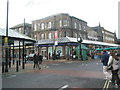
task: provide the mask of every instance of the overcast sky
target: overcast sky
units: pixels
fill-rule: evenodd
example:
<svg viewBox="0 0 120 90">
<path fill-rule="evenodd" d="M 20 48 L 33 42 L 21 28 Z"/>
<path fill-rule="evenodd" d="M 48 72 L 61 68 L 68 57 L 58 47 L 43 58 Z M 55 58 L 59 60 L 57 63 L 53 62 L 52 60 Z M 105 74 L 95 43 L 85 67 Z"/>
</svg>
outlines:
<svg viewBox="0 0 120 90">
<path fill-rule="evenodd" d="M 71 16 L 74 16 L 87 22 L 89 27 L 98 26 L 100 21 L 101 26 L 105 28 L 107 30 L 112 31 L 110 32 L 115 32 L 115 29 L 118 34 L 118 1 L 120 0 L 9 0 L 9 28 L 17 24 L 23 23 L 24 18 L 26 18 L 26 22 L 29 23 L 31 23 L 32 20 L 40 19 L 45 17 L 59 13 L 67 13 Z M 6 4 L 7 0 L 0 0 L 0 28 L 6 28 Z"/>
</svg>

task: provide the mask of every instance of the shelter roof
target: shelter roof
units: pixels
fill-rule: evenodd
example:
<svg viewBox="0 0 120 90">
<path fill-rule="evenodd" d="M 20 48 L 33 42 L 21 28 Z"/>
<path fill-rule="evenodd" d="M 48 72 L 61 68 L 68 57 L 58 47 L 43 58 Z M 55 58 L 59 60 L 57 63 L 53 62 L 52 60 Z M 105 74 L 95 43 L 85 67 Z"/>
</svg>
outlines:
<svg viewBox="0 0 120 90">
<path fill-rule="evenodd" d="M 9 29 L 8 32 L 8 37 L 12 38 L 16 40 L 22 40 L 31 41 L 35 42 L 36 40 L 29 37 L 16 31 Z M 6 29 L 4 29 L 0 28 L 0 36 L 1 36 L 5 37 L 6 35 Z"/>
<path fill-rule="evenodd" d="M 120 46 L 120 45 L 111 43 L 108 43 L 97 41 L 85 40 L 84 39 L 82 43 L 91 44 L 101 45 L 108 46 Z M 57 42 L 58 40 L 58 43 L 70 43 L 74 42 L 77 43 L 77 38 L 67 37 L 67 36 L 62 38 L 58 38 Z M 54 39 L 49 39 L 45 40 L 38 40 L 38 43 L 36 44 L 54 44 Z"/>
</svg>

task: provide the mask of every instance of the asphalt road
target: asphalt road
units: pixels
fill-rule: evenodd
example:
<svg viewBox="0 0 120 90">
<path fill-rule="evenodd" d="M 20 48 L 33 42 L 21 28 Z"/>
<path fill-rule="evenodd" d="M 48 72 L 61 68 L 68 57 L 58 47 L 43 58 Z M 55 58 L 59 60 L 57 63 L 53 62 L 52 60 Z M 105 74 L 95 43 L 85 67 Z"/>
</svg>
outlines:
<svg viewBox="0 0 120 90">
<path fill-rule="evenodd" d="M 13 75 L 9 75 L 4 77 L 4 75 L 2 80 L 3 82 L 3 88 L 41 88 L 40 90 L 43 88 L 54 88 L 56 90 L 64 90 L 61 88 L 73 88 L 71 89 L 80 88 L 76 90 L 81 90 L 84 88 L 88 88 L 85 90 L 99 89 L 108 90 L 108 88 L 113 88 L 112 83 L 108 82 L 109 81 L 104 80 L 104 76 L 102 70 L 102 64 L 98 61 L 100 60 L 91 60 L 87 61 L 68 61 L 64 62 L 54 63 L 47 64 L 48 68 L 47 68 L 43 70 L 34 70 L 27 72 L 17 73 Z M 80 89 L 81 87 L 82 89 Z"/>
</svg>

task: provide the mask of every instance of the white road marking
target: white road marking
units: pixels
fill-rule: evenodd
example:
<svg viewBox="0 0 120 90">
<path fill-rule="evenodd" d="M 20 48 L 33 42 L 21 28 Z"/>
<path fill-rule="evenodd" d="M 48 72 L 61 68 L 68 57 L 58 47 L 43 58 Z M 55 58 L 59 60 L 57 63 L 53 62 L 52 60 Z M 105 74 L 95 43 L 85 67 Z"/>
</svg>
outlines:
<svg viewBox="0 0 120 90">
<path fill-rule="evenodd" d="M 16 77 L 16 75 L 12 75 L 7 78 L 9 78 Z"/>
<path fill-rule="evenodd" d="M 67 86 L 69 85 L 65 85 L 60 88 L 57 90 L 62 90 L 69 87 Z"/>
</svg>

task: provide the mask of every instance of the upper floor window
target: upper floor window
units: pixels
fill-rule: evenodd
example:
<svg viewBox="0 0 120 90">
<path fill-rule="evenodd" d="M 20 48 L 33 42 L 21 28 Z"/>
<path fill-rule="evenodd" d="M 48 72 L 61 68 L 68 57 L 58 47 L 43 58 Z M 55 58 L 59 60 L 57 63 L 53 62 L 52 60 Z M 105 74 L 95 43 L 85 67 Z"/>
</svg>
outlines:
<svg viewBox="0 0 120 90">
<path fill-rule="evenodd" d="M 74 26 L 74 28 L 77 29 L 77 23 L 75 21 Z"/>
<path fill-rule="evenodd" d="M 19 32 L 22 33 L 22 28 L 19 28 Z"/>
<path fill-rule="evenodd" d="M 86 31 L 86 26 L 83 26 L 84 31 Z"/>
<path fill-rule="evenodd" d="M 43 30 L 45 28 L 45 24 L 43 23 L 41 23 L 41 29 Z"/>
<path fill-rule="evenodd" d="M 37 26 L 38 25 L 34 24 L 34 31 L 37 31 Z"/>
<path fill-rule="evenodd" d="M 48 38 L 51 39 L 52 39 L 52 35 L 53 34 L 49 33 Z"/>
<path fill-rule="evenodd" d="M 48 22 L 48 28 L 51 28 L 52 27 L 52 23 L 50 22 Z"/>
<path fill-rule="evenodd" d="M 67 26 L 68 23 L 67 20 L 63 20 L 63 26 Z"/>
<path fill-rule="evenodd" d="M 82 30 L 81 24 L 79 24 L 79 30 Z"/>
<path fill-rule="evenodd" d="M 34 38 L 37 39 L 37 35 L 35 33 Z"/>
<path fill-rule="evenodd" d="M 42 32 L 41 37 L 41 39 L 44 39 L 44 34 Z"/>
<path fill-rule="evenodd" d="M 77 33 L 75 33 L 75 38 L 77 38 Z"/>
<path fill-rule="evenodd" d="M 62 27 L 62 20 L 60 20 L 59 23 L 60 27 Z"/>
</svg>

